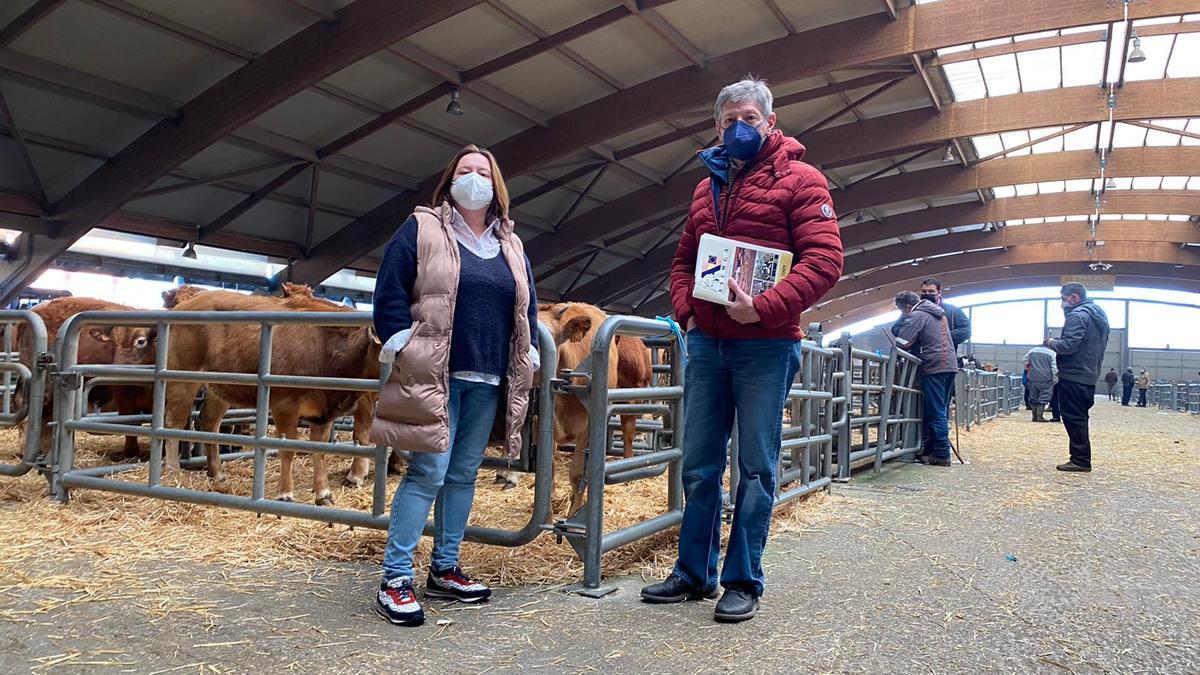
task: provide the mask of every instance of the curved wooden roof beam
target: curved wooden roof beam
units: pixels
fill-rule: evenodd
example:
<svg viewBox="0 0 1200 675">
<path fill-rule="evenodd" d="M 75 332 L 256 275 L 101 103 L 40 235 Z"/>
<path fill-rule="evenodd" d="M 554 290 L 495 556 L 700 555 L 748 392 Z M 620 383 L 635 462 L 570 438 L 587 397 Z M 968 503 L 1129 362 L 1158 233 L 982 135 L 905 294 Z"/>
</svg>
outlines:
<svg viewBox="0 0 1200 675">
<path fill-rule="evenodd" d="M 1055 264 L 1040 263 L 985 270 L 950 273 L 939 276 L 945 290 L 950 296 L 1046 286 L 1060 286 L 1062 275 L 1056 273 Z M 1135 285 L 1165 290 L 1174 290 L 1200 293 L 1200 282 L 1195 268 L 1185 267 L 1178 269 L 1172 267 L 1148 269 L 1143 265 L 1136 268 L 1146 274 L 1131 271 L 1113 275 L 1119 285 Z M 804 315 L 806 320 L 834 321 L 843 326 L 883 314 L 894 309 L 893 298 L 895 294 L 905 290 L 915 290 L 927 274 L 880 288 L 877 301 L 850 310 L 838 316 L 823 315 L 818 309 Z M 1131 269 L 1131 265 L 1123 265 L 1122 269 Z M 824 317 L 809 319 L 810 314 L 814 317 Z"/>
<path fill-rule="evenodd" d="M 1052 4 L 1036 0 L 1015 0 L 1006 4 L 979 3 L 975 0 L 943 0 L 937 3 L 906 8 L 894 22 L 882 13 L 790 35 L 711 59 L 702 67 L 689 66 L 614 93 L 550 119 L 547 127 L 530 128 L 490 148 L 500 157 L 507 175 L 525 174 L 546 163 L 641 127 L 711 103 L 719 88 L 752 71 L 774 83 L 780 84 L 858 65 L 926 52 L 942 47 L 1047 30 L 1114 21 L 1121 11 L 1090 0 L 1061 0 Z M 424 181 L 419 192 L 399 194 L 343 228 L 316 247 L 310 259 L 298 261 L 279 275 L 316 284 L 354 260 L 357 256 L 385 242 L 396 222 L 425 199 L 434 181 Z M 1152 4 L 1130 6 L 1130 17 L 1135 19 L 1184 14 L 1194 9 L 1190 0 L 1157 0 Z M 674 179 L 661 187 L 653 186 L 659 213 L 681 202 L 666 203 L 665 196 L 675 188 Z M 693 176 L 682 182 L 691 184 L 687 196 L 697 181 Z M 1095 98 L 1096 87 L 1087 87 L 1088 94 Z M 558 255 L 570 253 L 556 245 Z"/>
<path fill-rule="evenodd" d="M 1028 225 L 1013 226 L 990 232 L 974 231 L 924 238 L 910 243 L 888 246 L 847 257 L 843 274 L 848 275 L 859 274 L 901 263 L 968 251 L 1070 242 L 1084 242 L 1092 239 L 1087 222 L 1064 222 L 1048 226 Z M 1106 257 L 1106 249 L 1115 242 L 1169 242 L 1179 245 L 1200 240 L 1200 233 L 1192 223 L 1173 221 L 1142 221 L 1110 220 L 1098 223 L 1095 239 L 1107 243 L 1097 249 L 1097 258 Z"/>
<path fill-rule="evenodd" d="M 915 266 L 901 265 L 876 271 L 854 279 L 843 279 L 826 297 L 827 302 L 811 310 L 814 316 L 834 316 L 881 298 L 881 289 L 898 282 L 961 271 L 980 272 L 985 269 L 1039 263 L 1054 263 L 1060 274 L 1092 273 L 1087 265 L 1101 256 L 1090 255 L 1083 241 L 1016 247 L 1006 250 L 979 251 L 945 256 Z M 1151 270 L 1173 268 L 1176 264 L 1194 268 L 1200 266 L 1200 250 L 1165 242 L 1111 242 L 1102 247 L 1101 254 L 1104 262 L 1113 264 L 1117 274 L 1135 264 L 1149 264 Z"/>
<path fill-rule="evenodd" d="M 846 191 L 837 190 L 831 193 L 837 213 L 844 214 L 896 202 L 961 194 L 1002 186 L 1049 181 L 1097 178 L 1097 157 L 1092 149 L 999 158 L 965 168 L 955 165 L 902 173 L 865 182 Z M 1111 177 L 1166 176 L 1190 175 L 1200 163 L 1200 146 L 1121 148 L 1109 155 L 1106 175 Z"/>
<path fill-rule="evenodd" d="M 338 22 L 316 22 L 229 75 L 181 107 L 177 116 L 156 124 L 72 190 L 52 208 L 61 227 L 58 239 L 38 242 L 29 258 L 0 265 L 5 277 L 0 290 L 0 302 L 5 302 L 34 280 L 53 259 L 67 250 L 77 239 L 163 175 L 191 157 L 293 95 L 390 44 L 479 4 L 482 0 L 358 0 L 338 11 Z"/>
<path fill-rule="evenodd" d="M 814 133 L 802 139 L 811 151 L 806 160 L 818 164 L 831 161 L 850 161 L 863 155 L 898 154 L 915 147 L 943 145 L 951 139 L 1021 129 L 1107 119 L 1107 109 L 1096 87 L 1074 87 L 945 105 L 940 115 L 930 108 L 879 117 Z M 527 252 L 535 266 L 559 256 L 568 255 L 601 237 L 610 238 L 636 229 L 640 220 L 689 202 L 697 183 L 708 175 L 702 167 L 676 175 L 661 186 L 647 186 L 564 223 L 557 233 L 543 235 L 527 242 Z M 1186 116 L 1199 113 L 1194 102 L 1200 100 L 1200 78 L 1128 83 L 1121 93 L 1118 118 L 1137 119 Z M 834 193 L 834 204 L 840 211 L 847 212 Z M 1092 158 L 1092 175 L 1098 175 L 1096 160 Z M 957 172 L 972 170 L 950 167 Z M 1114 156 L 1127 152 L 1121 149 Z"/>
</svg>

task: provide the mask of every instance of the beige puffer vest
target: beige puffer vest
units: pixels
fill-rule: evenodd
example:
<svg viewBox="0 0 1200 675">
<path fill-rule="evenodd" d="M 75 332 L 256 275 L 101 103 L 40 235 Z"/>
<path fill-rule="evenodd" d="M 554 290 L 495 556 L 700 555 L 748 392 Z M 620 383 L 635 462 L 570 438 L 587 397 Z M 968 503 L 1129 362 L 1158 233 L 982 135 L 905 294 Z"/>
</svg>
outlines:
<svg viewBox="0 0 1200 675">
<path fill-rule="evenodd" d="M 438 210 L 420 206 L 414 212 L 417 222 L 417 272 L 413 295 L 411 337 L 402 351 L 397 354 L 390 374 L 381 391 L 370 435 L 371 443 L 415 452 L 446 452 L 449 448 L 449 357 L 460 266 L 458 244 L 450 224 L 451 207 L 444 203 Z M 529 401 L 533 372 L 529 351 L 531 339 L 528 315 L 530 296 L 522 241 L 514 234 L 512 221 L 504 220 L 496 230 L 502 253 L 516 281 L 515 319 L 506 377 L 507 392 L 500 406 L 506 416 L 506 448 L 510 457 L 518 455 L 522 443 L 521 432 Z"/>
</svg>

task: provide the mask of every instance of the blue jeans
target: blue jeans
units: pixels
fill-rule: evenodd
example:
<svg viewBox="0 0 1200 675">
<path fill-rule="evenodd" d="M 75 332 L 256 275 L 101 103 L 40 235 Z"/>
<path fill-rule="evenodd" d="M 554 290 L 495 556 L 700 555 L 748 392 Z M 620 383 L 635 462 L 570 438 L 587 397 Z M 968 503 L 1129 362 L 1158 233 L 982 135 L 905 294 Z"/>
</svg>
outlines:
<svg viewBox="0 0 1200 675">
<path fill-rule="evenodd" d="M 924 453 L 935 459 L 949 459 L 952 454 L 949 439 L 949 410 L 950 394 L 953 389 L 956 372 L 936 374 L 922 374 L 920 383 L 923 396 L 923 419 Z"/>
<path fill-rule="evenodd" d="M 500 394 L 499 386 L 451 379 L 449 389 L 449 451 L 441 453 L 411 453 L 408 470 L 394 496 L 383 565 L 384 578 L 413 577 L 413 554 L 423 532 L 430 510 L 434 505 L 432 566 L 437 570 L 446 570 L 457 565 L 460 545 L 464 535 L 474 496 L 477 475 L 497 411 Z"/>
<path fill-rule="evenodd" d="M 687 583 L 706 589 L 716 587 L 722 512 L 722 482 L 727 460 L 727 446 L 735 419 L 738 426 L 740 479 L 734 503 L 735 509 L 726 558 L 719 582 L 727 588 L 740 588 L 761 596 L 764 582 L 761 560 L 774 505 L 781 436 L 782 412 L 790 386 L 800 366 L 801 348 L 796 340 L 718 340 L 694 329 L 687 334 L 688 360 L 686 374 L 682 478 L 686 501 L 679 541 L 679 555 L 674 572 Z"/>
</svg>

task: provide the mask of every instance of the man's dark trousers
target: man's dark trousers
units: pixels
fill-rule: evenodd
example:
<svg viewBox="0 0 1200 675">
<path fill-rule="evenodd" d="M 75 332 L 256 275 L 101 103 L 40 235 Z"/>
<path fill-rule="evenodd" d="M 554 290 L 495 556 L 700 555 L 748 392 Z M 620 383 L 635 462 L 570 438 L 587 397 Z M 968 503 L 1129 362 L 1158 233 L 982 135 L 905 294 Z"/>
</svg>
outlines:
<svg viewBox="0 0 1200 675">
<path fill-rule="evenodd" d="M 1133 388 L 1133 384 L 1131 383 L 1129 384 L 1124 384 L 1123 389 L 1121 403 L 1124 406 L 1129 406 L 1132 396 Z"/>
<path fill-rule="evenodd" d="M 1069 437 L 1070 462 L 1082 467 L 1091 468 L 1091 450 L 1088 423 L 1090 409 L 1094 403 L 1096 385 L 1086 385 L 1061 379 L 1056 388 L 1056 396 L 1061 413 L 1062 421 Z"/>
<path fill-rule="evenodd" d="M 1056 383 L 1053 388 L 1051 397 L 1050 406 L 1052 412 L 1052 416 L 1057 422 L 1061 417 L 1061 409 L 1059 389 L 1061 383 Z"/>
</svg>

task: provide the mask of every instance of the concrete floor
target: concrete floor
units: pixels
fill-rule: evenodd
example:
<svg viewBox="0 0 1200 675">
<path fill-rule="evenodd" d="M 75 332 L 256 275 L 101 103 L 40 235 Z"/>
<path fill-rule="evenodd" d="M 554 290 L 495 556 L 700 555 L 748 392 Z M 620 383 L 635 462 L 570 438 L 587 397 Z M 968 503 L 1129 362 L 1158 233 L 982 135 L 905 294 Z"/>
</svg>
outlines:
<svg viewBox="0 0 1200 675">
<path fill-rule="evenodd" d="M 51 585 L 0 585 L 0 673 L 54 670 L 77 672 L 428 672 L 432 673 L 569 672 L 659 673 L 942 672 L 1200 673 L 1200 418 L 1101 404 L 1094 409 L 1097 470 L 1089 475 L 1059 475 L 1052 466 L 1065 458 L 1065 433 L 1059 425 L 1033 425 L 1024 417 L 999 420 L 962 437 L 961 446 L 970 464 L 946 469 L 899 464 L 834 488 L 832 522 L 773 539 L 765 557 L 769 586 L 758 618 L 737 626 L 714 624 L 710 602 L 668 607 L 643 605 L 636 598 L 642 579 L 620 579 L 615 594 L 596 601 L 545 588 L 501 589 L 489 606 L 467 609 L 437 605 L 422 629 L 396 629 L 375 617 L 371 604 L 377 581 L 377 561 L 325 566 L 318 573 L 274 573 L 200 562 L 149 565 L 139 573 L 174 589 L 184 580 L 195 611 L 155 612 L 167 600 L 138 593 L 92 602 L 85 595 L 40 614 L 19 614 L 63 593 Z M 87 575 L 96 562 L 81 554 L 30 571 L 31 575 Z"/>
</svg>

